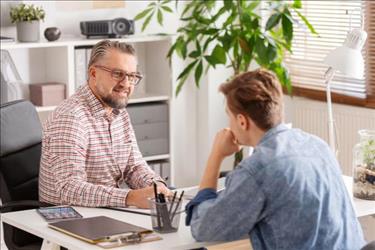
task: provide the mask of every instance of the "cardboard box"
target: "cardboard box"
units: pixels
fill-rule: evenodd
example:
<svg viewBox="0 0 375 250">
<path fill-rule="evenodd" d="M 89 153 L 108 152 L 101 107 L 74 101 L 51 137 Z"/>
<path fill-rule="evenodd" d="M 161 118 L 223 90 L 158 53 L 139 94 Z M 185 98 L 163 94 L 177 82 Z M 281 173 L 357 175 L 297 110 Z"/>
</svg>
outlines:
<svg viewBox="0 0 375 250">
<path fill-rule="evenodd" d="M 57 105 L 62 102 L 65 98 L 66 94 L 65 88 L 65 84 L 61 83 L 52 82 L 49 82 L 45 83 L 34 83 L 29 85 L 30 91 L 30 99 L 33 104 L 37 106 L 53 106 Z"/>
</svg>

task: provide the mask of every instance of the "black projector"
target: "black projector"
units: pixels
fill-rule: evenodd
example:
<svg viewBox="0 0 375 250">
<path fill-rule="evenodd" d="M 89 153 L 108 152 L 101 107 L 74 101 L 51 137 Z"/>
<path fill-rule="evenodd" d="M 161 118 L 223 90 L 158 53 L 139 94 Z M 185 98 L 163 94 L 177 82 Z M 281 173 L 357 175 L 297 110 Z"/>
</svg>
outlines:
<svg viewBox="0 0 375 250">
<path fill-rule="evenodd" d="M 82 34 L 89 38 L 93 36 L 103 36 L 111 38 L 119 38 L 125 35 L 134 34 L 134 21 L 123 18 L 115 18 L 117 19 L 110 20 L 88 21 L 84 21 L 80 22 L 80 28 Z"/>
</svg>

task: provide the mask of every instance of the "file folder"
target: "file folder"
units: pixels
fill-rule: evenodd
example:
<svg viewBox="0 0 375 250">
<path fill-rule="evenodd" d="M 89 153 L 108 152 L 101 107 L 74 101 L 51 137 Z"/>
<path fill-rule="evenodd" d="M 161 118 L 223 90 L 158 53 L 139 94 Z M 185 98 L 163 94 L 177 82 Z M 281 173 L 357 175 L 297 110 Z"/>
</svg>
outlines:
<svg viewBox="0 0 375 250">
<path fill-rule="evenodd" d="M 95 217 L 75 219 L 50 223 L 47 225 L 51 228 L 82 240 L 92 244 L 96 244 L 103 247 L 112 247 L 135 243 L 145 242 L 162 239 L 160 237 L 154 234 L 152 230 L 148 229 L 124 222 L 104 216 L 97 216 Z"/>
</svg>

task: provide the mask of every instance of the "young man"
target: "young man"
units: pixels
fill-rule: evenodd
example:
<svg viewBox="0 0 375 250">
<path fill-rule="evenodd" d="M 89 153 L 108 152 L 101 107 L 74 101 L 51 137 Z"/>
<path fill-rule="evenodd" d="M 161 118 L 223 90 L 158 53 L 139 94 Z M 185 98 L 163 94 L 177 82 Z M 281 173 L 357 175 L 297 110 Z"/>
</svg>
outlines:
<svg viewBox="0 0 375 250">
<path fill-rule="evenodd" d="M 270 72 L 261 69 L 240 75 L 228 83 L 222 85 L 220 89 L 226 98 L 227 104 L 226 110 L 230 120 L 230 127 L 219 131 L 216 136 L 200 186 L 200 190 L 196 197 L 187 205 L 187 224 L 191 224 L 191 231 L 194 238 L 199 241 L 232 241 L 248 235 L 254 249 L 360 249 L 365 242 L 344 184 L 342 178 L 339 165 L 330 149 L 325 142 L 315 136 L 303 132 L 297 129 L 290 129 L 282 123 L 283 117 L 282 89 L 276 77 Z M 219 193 L 216 192 L 218 175 L 222 159 L 240 150 L 240 145 L 255 146 L 253 154 L 241 162 L 226 178 L 225 190 Z"/>
<path fill-rule="evenodd" d="M 153 181 L 159 181 L 158 191 L 167 195 L 171 192 L 161 183 L 162 179 L 153 172 L 147 165 L 139 151 L 133 129 L 127 112 L 125 108 L 129 98 L 142 77 L 137 71 L 137 61 L 134 48 L 126 44 L 104 40 L 93 47 L 88 67 L 89 80 L 87 84 L 78 89 L 76 93 L 64 102 L 50 115 L 43 128 L 42 152 L 39 180 L 39 196 L 41 201 L 53 204 L 66 204 L 95 207 L 113 206 L 122 207 L 130 205 L 145 208 L 149 206 L 147 198 L 154 196 L 152 185 Z M 128 188 L 120 188 L 126 184 Z"/>
</svg>

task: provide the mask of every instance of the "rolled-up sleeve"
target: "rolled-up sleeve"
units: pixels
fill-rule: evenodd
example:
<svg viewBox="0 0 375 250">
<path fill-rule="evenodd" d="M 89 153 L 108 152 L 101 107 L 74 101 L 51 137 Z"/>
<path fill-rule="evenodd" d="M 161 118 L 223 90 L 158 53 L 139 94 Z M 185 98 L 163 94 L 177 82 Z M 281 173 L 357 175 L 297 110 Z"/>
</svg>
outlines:
<svg viewBox="0 0 375 250">
<path fill-rule="evenodd" d="M 239 239 L 250 232 L 261 216 L 262 211 L 265 203 L 265 196 L 258 186 L 255 180 L 246 170 L 242 169 L 241 171 L 237 171 L 228 177 L 226 183 L 226 188 L 214 198 L 207 199 L 192 207 L 190 224 L 193 237 L 198 241 L 230 241 Z"/>
</svg>

